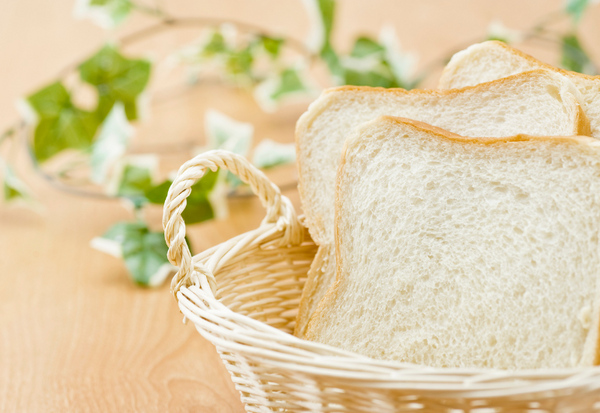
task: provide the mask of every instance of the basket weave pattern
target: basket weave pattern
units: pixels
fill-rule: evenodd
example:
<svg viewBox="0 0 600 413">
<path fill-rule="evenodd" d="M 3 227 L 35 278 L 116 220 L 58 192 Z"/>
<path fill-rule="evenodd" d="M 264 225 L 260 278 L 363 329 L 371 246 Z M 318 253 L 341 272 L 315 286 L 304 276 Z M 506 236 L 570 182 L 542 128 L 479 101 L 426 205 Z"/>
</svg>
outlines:
<svg viewBox="0 0 600 413">
<path fill-rule="evenodd" d="M 509 371 L 487 369 L 437 368 L 375 360 L 328 346 L 299 339 L 291 335 L 304 282 L 317 248 L 290 202 L 264 175 L 241 156 L 219 150 L 199 155 L 181 167 L 168 195 L 164 210 L 163 224 L 169 251 L 169 260 L 180 269 L 173 279 L 172 290 L 186 319 L 191 320 L 200 334 L 215 345 L 239 392 L 247 412 L 470 412 L 474 413 L 517 412 L 545 413 L 550 412 L 578 413 L 600 411 L 600 367 L 572 369 Z M 266 217 L 258 228 L 233 238 L 192 258 L 185 239 L 185 225 L 181 216 L 192 186 L 207 170 L 228 169 L 250 185 L 267 209 Z"/>
</svg>

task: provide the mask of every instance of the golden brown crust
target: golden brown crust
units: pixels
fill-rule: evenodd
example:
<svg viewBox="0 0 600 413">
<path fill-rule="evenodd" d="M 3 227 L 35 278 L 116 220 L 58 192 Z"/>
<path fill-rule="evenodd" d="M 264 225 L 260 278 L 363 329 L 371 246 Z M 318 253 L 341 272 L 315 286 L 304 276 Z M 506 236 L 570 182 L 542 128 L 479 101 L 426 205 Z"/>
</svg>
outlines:
<svg viewBox="0 0 600 413">
<path fill-rule="evenodd" d="M 465 137 L 425 123 L 409 119 L 391 116 L 381 116 L 376 119 L 361 125 L 354 135 L 345 141 L 336 177 L 335 194 L 334 236 L 335 242 L 336 268 L 336 278 L 334 284 L 330 287 L 311 318 L 306 329 L 305 339 L 315 341 L 316 337 L 315 330 L 331 304 L 337 300 L 343 278 L 343 262 L 340 249 L 340 241 L 338 232 L 341 206 L 340 191 L 344 168 L 347 162 L 347 153 L 349 148 L 364 139 L 358 132 L 359 130 L 368 128 L 377 123 L 385 123 L 409 125 L 417 130 L 428 132 L 443 139 L 466 144 L 473 143 L 478 144 L 491 145 L 500 143 L 536 141 L 541 142 L 547 141 L 556 142 L 570 142 L 578 144 L 598 144 L 596 139 L 586 136 L 538 137 L 523 134 L 509 137 L 491 138 L 481 138 Z M 597 348 L 595 364 L 600 364 L 600 352 Z"/>
<path fill-rule="evenodd" d="M 577 129 L 576 133 L 580 136 L 592 136 L 591 124 L 586 114 L 581 105 L 577 104 L 577 112 L 576 117 Z"/>
<path fill-rule="evenodd" d="M 325 246 L 319 246 L 319 247 L 307 275 L 307 279 L 304 286 L 300 300 L 299 309 L 296 318 L 294 333 L 295 337 L 303 338 L 305 334 L 311 314 L 310 311 L 310 301 L 315 292 L 318 287 L 318 283 L 322 271 L 323 261 L 324 257 L 328 256 L 329 247 Z"/>
<path fill-rule="evenodd" d="M 323 93 L 323 95 L 339 92 L 364 92 L 396 94 L 407 94 L 426 95 L 441 96 L 462 94 L 474 90 L 480 90 L 484 91 L 490 88 L 494 88 L 498 85 L 502 85 L 511 82 L 515 79 L 523 78 L 548 77 L 548 70 L 544 69 L 536 69 L 505 77 L 488 82 L 482 83 L 476 85 L 453 89 L 417 89 L 407 90 L 399 88 L 389 88 L 347 85 L 326 89 Z"/>
<path fill-rule="evenodd" d="M 465 137 L 431 125 L 418 121 L 401 117 L 387 116 L 381 116 L 376 119 L 363 125 L 362 127 L 367 127 L 375 123 L 385 122 L 389 123 L 410 125 L 419 130 L 423 131 L 430 132 L 439 137 L 449 140 L 465 143 L 475 143 L 489 145 L 505 142 L 542 141 L 558 141 L 580 143 L 590 143 L 597 142 L 596 139 L 586 136 L 546 136 L 544 137 L 521 134 L 508 137 L 485 137 L 481 138 L 475 137 Z M 344 149 L 345 151 L 350 144 L 347 140 Z M 354 138 L 352 143 L 360 139 Z M 342 154 L 343 158 L 345 158 L 345 153 Z"/>
<path fill-rule="evenodd" d="M 503 49 L 514 56 L 516 56 L 542 69 L 548 70 L 569 77 L 590 80 L 596 82 L 600 82 L 600 76 L 594 76 L 565 70 L 541 61 L 525 53 L 506 44 L 506 43 L 494 40 L 490 40 L 479 44 L 481 45 L 490 47 L 497 47 Z M 446 66 L 444 69 L 440 78 L 440 85 L 447 83 L 446 79 L 448 75 L 449 66 Z"/>
<path fill-rule="evenodd" d="M 595 333 L 597 334 L 596 345 L 594 354 L 593 365 L 600 365 L 600 323 L 597 323 L 596 328 L 597 332 Z"/>
<path fill-rule="evenodd" d="M 346 164 L 346 157 L 349 140 L 347 139 L 344 144 L 337 173 L 336 172 L 335 195 L 334 218 L 334 231 L 336 266 L 335 282 L 330 286 L 307 324 L 305 336 L 305 340 L 314 341 L 315 337 L 314 330 L 314 326 L 320 324 L 319 320 L 321 319 L 323 314 L 329 306 L 329 302 L 335 301 L 338 294 L 340 282 L 342 278 L 341 274 L 342 262 L 340 247 L 338 225 L 340 210 L 340 199 L 339 197 L 341 181 L 340 177 L 343 175 L 343 170 Z M 390 116 L 389 118 L 395 118 Z"/>
<path fill-rule="evenodd" d="M 306 328 L 305 339 L 311 341 L 315 341 L 314 326 L 320 324 L 319 320 L 321 319 L 323 314 L 329 306 L 329 301 L 335 301 L 339 288 L 339 284 L 341 281 L 341 274 L 342 262 L 339 244 L 338 222 L 340 205 L 339 192 L 340 181 L 346 162 L 346 157 L 348 140 L 346 140 L 343 147 L 340 161 L 336 175 L 334 217 L 334 231 L 336 266 L 336 271 L 335 282 L 330 286 L 308 322 Z"/>
<path fill-rule="evenodd" d="M 494 40 L 484 42 L 484 44 L 489 43 L 506 50 L 514 55 L 518 56 L 528 61 L 533 64 L 537 65 L 545 69 L 553 71 L 569 77 L 575 77 L 582 78 L 595 81 L 600 82 L 600 76 L 594 76 L 566 70 L 553 66 L 547 63 L 541 61 L 521 51 L 506 44 L 506 43 Z"/>
</svg>

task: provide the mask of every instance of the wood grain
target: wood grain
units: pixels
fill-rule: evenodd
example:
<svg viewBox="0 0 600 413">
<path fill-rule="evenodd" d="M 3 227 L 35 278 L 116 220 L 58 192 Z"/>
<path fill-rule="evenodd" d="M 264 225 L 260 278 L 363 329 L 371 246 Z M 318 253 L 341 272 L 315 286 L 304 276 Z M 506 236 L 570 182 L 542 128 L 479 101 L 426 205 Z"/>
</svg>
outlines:
<svg viewBox="0 0 600 413">
<path fill-rule="evenodd" d="M 56 192 L 32 171 L 24 154 L 20 154 L 19 169 L 46 208 L 41 215 L 23 209 L 0 208 L 0 412 L 243 412 L 243 406 L 213 346 L 199 336 L 192 326 L 185 326 L 167 287 L 150 290 L 132 285 L 121 262 L 88 247 L 90 239 L 103 233 L 113 222 L 133 218 L 118 202 L 102 202 Z M 0 127 L 16 117 L 13 100 L 52 78 L 59 69 L 98 47 L 105 35 L 89 23 L 71 20 L 72 0 L 3 0 L 0 4 Z M 425 63 L 453 45 L 481 36 L 492 16 L 498 16 L 510 27 L 526 27 L 545 9 L 560 7 L 561 1 L 430 0 L 421 2 L 381 0 L 366 2 L 351 0 L 340 2 L 336 41 L 346 47 L 349 36 L 364 32 L 376 33 L 385 21 L 395 25 L 406 49 L 419 51 Z M 213 107 L 256 126 L 256 139 L 268 138 L 292 143 L 294 123 L 306 105 L 298 105 L 273 114 L 263 114 L 246 93 L 214 85 L 203 85 L 195 90 L 169 96 L 153 106 L 152 120 L 140 126 L 136 143 L 141 150 L 155 144 L 175 147 L 182 142 L 203 143 L 202 119 L 205 109 Z M 247 21 L 303 38 L 308 22 L 299 0 L 195 1 L 164 1 L 173 13 L 229 18 Z M 256 227 L 265 213 L 255 198 L 232 200 L 230 220 L 196 225 L 190 235 L 196 252 Z M 584 20 L 584 41 L 599 37 L 599 6 Z M 155 40 L 154 46 L 168 50 L 173 42 L 196 37 L 198 32 L 184 31 L 172 38 Z M 190 155 L 178 153 L 163 158 L 164 171 L 175 168 Z M 281 185 L 295 180 L 294 170 L 289 168 L 271 175 Z M 160 208 L 153 208 L 146 214 L 154 227 L 160 227 Z M 124 32 L 148 23 L 147 19 L 135 18 Z M 294 189 L 285 192 L 299 208 L 298 196 Z M 593 52 L 600 51 L 600 44 L 587 42 Z M 149 49 L 153 41 L 139 47 Z"/>
</svg>

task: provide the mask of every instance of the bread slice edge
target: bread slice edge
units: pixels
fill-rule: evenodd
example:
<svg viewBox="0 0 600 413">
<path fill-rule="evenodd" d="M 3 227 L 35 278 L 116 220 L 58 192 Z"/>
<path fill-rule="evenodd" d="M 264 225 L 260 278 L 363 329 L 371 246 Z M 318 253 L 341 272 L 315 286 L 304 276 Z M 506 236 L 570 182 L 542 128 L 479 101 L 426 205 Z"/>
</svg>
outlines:
<svg viewBox="0 0 600 413">
<path fill-rule="evenodd" d="M 526 134 L 497 138 L 485 138 L 465 137 L 425 123 L 409 119 L 391 116 L 381 116 L 373 120 L 362 124 L 356 128 L 346 140 L 343 148 L 336 178 L 335 205 L 335 221 L 334 234 L 335 240 L 336 274 L 335 280 L 317 307 L 306 328 L 305 339 L 311 341 L 318 341 L 318 336 L 316 332 L 323 316 L 339 297 L 340 287 L 344 277 L 343 271 L 343 261 L 340 248 L 340 237 L 338 232 L 340 215 L 340 189 L 344 173 L 344 169 L 348 161 L 347 155 L 350 148 L 370 139 L 362 136 L 361 132 L 368 130 L 375 125 L 382 123 L 407 125 L 417 130 L 428 132 L 442 139 L 463 143 L 472 143 L 490 145 L 502 142 L 542 141 L 559 141 L 568 142 L 600 148 L 600 140 L 587 136 L 570 136 L 544 137 L 525 135 Z M 580 366 L 600 365 L 600 288 L 599 281 L 596 282 L 596 289 L 595 308 L 593 308 L 592 326 L 590 330 L 591 340 L 586 340 L 580 362 Z"/>
</svg>

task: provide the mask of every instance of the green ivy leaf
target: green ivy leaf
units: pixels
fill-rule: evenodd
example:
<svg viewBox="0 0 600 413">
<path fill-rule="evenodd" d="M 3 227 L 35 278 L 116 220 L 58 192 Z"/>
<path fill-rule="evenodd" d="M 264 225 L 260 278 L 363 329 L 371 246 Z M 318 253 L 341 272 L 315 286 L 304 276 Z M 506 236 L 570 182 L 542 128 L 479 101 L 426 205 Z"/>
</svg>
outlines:
<svg viewBox="0 0 600 413">
<path fill-rule="evenodd" d="M 19 178 L 11 167 L 7 163 L 1 162 L 3 165 L 4 174 L 3 189 L 4 202 L 11 203 L 20 200 L 28 201 L 29 202 L 33 200 L 30 195 L 30 191 L 23 181 Z"/>
<path fill-rule="evenodd" d="M 202 57 L 213 57 L 216 55 L 226 52 L 228 48 L 226 42 L 222 33 L 218 31 L 214 31 L 210 36 L 208 40 L 202 49 L 201 54 Z"/>
<path fill-rule="evenodd" d="M 90 160 L 91 166 L 91 177 L 94 182 L 98 184 L 104 183 L 109 175 L 110 169 L 115 163 L 119 159 L 125 154 L 129 141 L 133 135 L 133 129 L 127 120 L 122 103 L 117 102 L 101 126 L 98 136 L 92 147 L 92 151 Z"/>
<path fill-rule="evenodd" d="M 294 163 L 296 158 L 295 149 L 295 144 L 282 144 L 269 139 L 263 139 L 254 150 L 253 161 L 254 165 L 260 168 L 266 169 L 281 165 Z"/>
<path fill-rule="evenodd" d="M 168 192 L 173 181 L 169 180 L 165 180 L 165 181 L 155 186 L 150 187 L 146 189 L 145 194 L 146 199 L 151 203 L 156 204 L 163 205 L 166 200 Z"/>
<path fill-rule="evenodd" d="M 206 112 L 205 117 L 205 127 L 208 144 L 208 149 L 224 149 L 246 157 L 251 146 L 254 129 L 253 124 L 236 121 L 220 112 L 211 109 Z M 236 176 L 228 172 L 226 176 L 226 180 L 229 185 L 234 188 L 242 182 Z"/>
<path fill-rule="evenodd" d="M 38 115 L 39 119 L 34 132 L 33 150 L 37 160 L 41 162 L 45 161 L 63 150 L 71 148 L 84 150 L 89 148 L 99 125 L 98 119 L 92 113 L 79 109 L 72 103 L 69 93 L 61 82 L 56 82 L 27 97 L 27 101 Z"/>
<path fill-rule="evenodd" d="M 355 42 L 351 54 L 351 56 L 359 58 L 370 56 L 376 54 L 382 54 L 385 52 L 385 48 L 381 45 L 375 41 L 367 37 L 359 37 Z"/>
<path fill-rule="evenodd" d="M 4 200 L 8 202 L 19 198 L 23 198 L 23 194 L 19 191 L 5 182 L 4 181 L 3 186 Z"/>
<path fill-rule="evenodd" d="M 334 79 L 334 83 L 339 84 L 343 83 L 344 72 L 338 55 L 332 46 L 331 41 L 331 35 L 334 23 L 335 7 L 335 0 L 307 0 L 306 3 L 309 14 L 314 22 L 310 35 L 309 43 L 311 43 L 325 63 Z"/>
<path fill-rule="evenodd" d="M 382 27 L 379 38 L 379 42 L 385 49 L 382 65 L 375 70 L 378 73 L 385 77 L 389 76 L 394 79 L 392 87 L 400 87 L 408 90 L 417 87 L 424 77 L 414 77 L 413 70 L 415 59 L 413 55 L 402 50 L 399 43 L 393 26 L 388 26 Z"/>
<path fill-rule="evenodd" d="M 187 224 L 194 224 L 210 220 L 215 217 L 215 212 L 206 194 L 196 194 L 195 196 L 193 192 L 188 199 L 188 204 L 182 215 L 182 217 Z"/>
<path fill-rule="evenodd" d="M 247 154 L 251 144 L 254 131 L 253 125 L 249 123 L 241 122 L 235 120 L 218 111 L 212 109 L 205 112 L 205 131 L 208 142 L 208 149 L 225 149 L 244 156 Z"/>
<path fill-rule="evenodd" d="M 153 186 L 152 177 L 152 172 L 149 168 L 130 164 L 124 166 L 116 195 L 122 197 L 130 199 L 133 203 L 135 207 L 140 207 L 147 202 L 145 194 L 147 190 Z"/>
<path fill-rule="evenodd" d="M 146 224 L 141 222 L 119 222 L 111 227 L 102 237 L 95 238 L 91 243 L 93 248 L 123 259 L 130 275 L 135 282 L 144 286 L 156 286 L 161 284 L 173 268 L 169 263 L 167 257 L 168 248 L 165 241 L 163 233 L 150 231 Z"/>
<path fill-rule="evenodd" d="M 576 34 L 570 34 L 563 37 L 561 64 L 564 69 L 581 73 L 592 75 L 597 74 L 597 69 L 587 54 L 583 49 Z"/>
<path fill-rule="evenodd" d="M 330 43 L 331 34 L 333 27 L 334 18 L 335 12 L 335 0 L 316 0 L 320 17 L 323 25 L 324 33 L 324 45 Z"/>
<path fill-rule="evenodd" d="M 330 72 L 333 77 L 336 84 L 342 84 L 344 78 L 345 72 L 338 55 L 330 44 L 326 44 L 319 54 L 326 64 Z"/>
<path fill-rule="evenodd" d="M 142 285 L 159 285 L 164 279 L 161 273 L 161 269 L 166 265 L 170 267 L 167 257 L 168 248 L 162 232 L 152 232 L 147 228 L 136 228 L 128 231 L 122 245 L 122 252 L 126 267 L 136 282 Z"/>
<path fill-rule="evenodd" d="M 392 74 L 382 74 L 381 71 L 375 71 L 375 70 L 363 72 L 350 69 L 346 69 L 345 80 L 345 84 L 349 85 L 393 88 L 398 87 L 398 85 Z"/>
<path fill-rule="evenodd" d="M 277 38 L 266 36 L 260 36 L 260 41 L 263 47 L 268 54 L 274 59 L 278 57 L 280 53 L 282 46 L 285 40 L 281 38 Z"/>
<path fill-rule="evenodd" d="M 254 91 L 254 97 L 264 111 L 269 112 L 276 110 L 284 100 L 291 97 L 301 95 L 309 95 L 313 94 L 314 90 L 305 80 L 299 69 L 295 68 L 288 68 L 280 72 L 278 76 L 273 76 L 259 84 Z"/>
<path fill-rule="evenodd" d="M 225 69 L 227 73 L 234 76 L 245 75 L 251 76 L 252 69 L 252 65 L 254 58 L 252 51 L 252 47 L 250 45 L 245 48 L 238 51 L 230 51 L 227 57 L 225 64 Z"/>
<path fill-rule="evenodd" d="M 102 28 L 111 29 L 121 24 L 130 14 L 133 9 L 133 3 L 129 0 L 79 0 L 76 6 L 75 13 L 76 16 L 82 18 L 89 18 Z"/>
<path fill-rule="evenodd" d="M 508 44 L 509 42 L 507 38 L 496 35 L 488 35 L 488 38 L 487 36 L 486 41 L 497 41 L 502 42 Z"/>
<path fill-rule="evenodd" d="M 387 78 L 376 72 L 371 71 L 369 72 L 360 72 L 352 70 L 347 70 L 346 73 L 345 83 L 348 85 L 361 86 L 382 87 L 387 88 L 393 87 L 394 81 L 395 80 Z"/>
<path fill-rule="evenodd" d="M 575 23 L 579 23 L 583 14 L 587 8 L 590 4 L 590 0 L 566 0 L 565 5 L 565 10 L 573 19 Z"/>
<path fill-rule="evenodd" d="M 187 224 L 193 224 L 213 219 L 215 216 L 215 212 L 209 200 L 209 195 L 217 183 L 219 172 L 215 172 L 208 170 L 202 178 L 195 184 L 191 188 L 191 192 L 188 198 L 186 207 L 182 214 L 183 218 Z M 170 187 L 173 181 L 167 180 L 157 186 L 150 188 L 146 191 L 146 197 L 151 203 L 160 204 L 164 204 Z"/>
<path fill-rule="evenodd" d="M 96 112 L 99 119 L 103 120 L 110 111 L 116 101 L 123 102 L 128 120 L 134 120 L 138 118 L 138 109 L 136 103 L 138 96 L 143 92 L 147 85 L 150 77 L 151 65 L 149 61 L 141 59 L 129 59 L 121 55 L 115 46 L 108 45 L 103 47 L 100 51 L 79 66 L 80 77 L 85 82 L 95 86 L 98 92 L 98 104 Z"/>
<path fill-rule="evenodd" d="M 64 107 L 72 106 L 69 93 L 61 82 L 55 82 L 29 96 L 27 99 L 37 114 L 42 118 L 54 118 L 59 116 Z"/>
<path fill-rule="evenodd" d="M 293 69 L 286 69 L 281 73 L 279 82 L 278 86 L 271 95 L 271 99 L 278 100 L 285 96 L 293 93 L 302 92 L 308 89 L 304 84 L 297 70 Z"/>
</svg>

